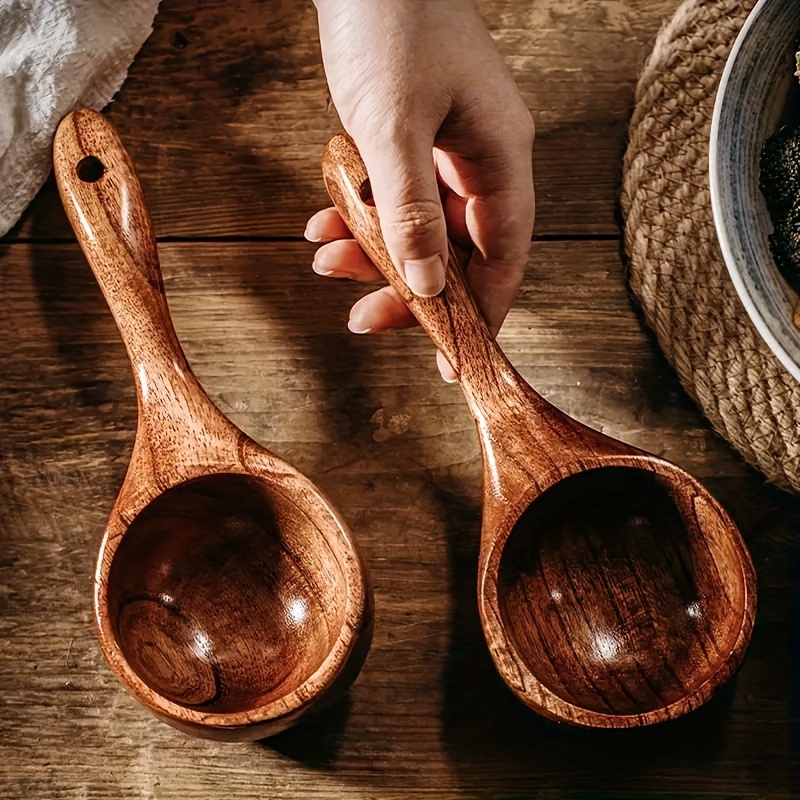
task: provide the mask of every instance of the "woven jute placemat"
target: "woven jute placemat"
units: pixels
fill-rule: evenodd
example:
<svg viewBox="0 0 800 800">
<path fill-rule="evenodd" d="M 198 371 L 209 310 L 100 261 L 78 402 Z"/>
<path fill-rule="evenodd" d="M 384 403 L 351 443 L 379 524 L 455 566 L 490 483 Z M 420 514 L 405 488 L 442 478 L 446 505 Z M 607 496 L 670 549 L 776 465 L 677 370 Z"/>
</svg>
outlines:
<svg viewBox="0 0 800 800">
<path fill-rule="evenodd" d="M 716 430 L 773 483 L 800 492 L 800 387 L 769 350 L 750 320 L 733 287 L 718 246 L 711 210 L 708 173 L 709 132 L 716 93 L 729 51 L 754 2 L 733 2 L 729 0 L 686 0 L 660 34 L 639 81 L 625 160 L 621 200 L 625 223 L 625 246 L 630 286 L 665 355 L 676 370 L 683 385 L 705 413 Z"/>
</svg>

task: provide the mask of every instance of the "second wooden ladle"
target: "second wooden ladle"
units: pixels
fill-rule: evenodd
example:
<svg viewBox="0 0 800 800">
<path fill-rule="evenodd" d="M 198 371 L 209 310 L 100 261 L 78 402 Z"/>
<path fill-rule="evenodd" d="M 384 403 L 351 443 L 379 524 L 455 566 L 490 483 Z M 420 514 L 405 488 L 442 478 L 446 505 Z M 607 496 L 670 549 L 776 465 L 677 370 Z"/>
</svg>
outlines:
<svg viewBox="0 0 800 800">
<path fill-rule="evenodd" d="M 200 737 L 234 740 L 253 739 L 279 732 L 330 701 L 355 678 L 365 658 L 372 632 L 372 602 L 364 565 L 346 525 L 331 504 L 307 478 L 250 439 L 218 411 L 192 373 L 172 327 L 164 293 L 156 247 L 142 191 L 129 158 L 112 126 L 97 112 L 77 110 L 61 122 L 54 144 L 55 172 L 64 207 L 115 318 L 134 368 L 140 419 L 128 472 L 107 524 L 96 568 L 94 603 L 99 640 L 110 666 L 133 694 L 166 722 Z"/>
<path fill-rule="evenodd" d="M 376 209 L 369 202 L 368 174 L 351 139 L 340 135 L 330 142 L 322 165 L 328 192 L 357 240 L 399 294 L 456 371 L 479 431 L 484 463 L 484 511 L 478 575 L 479 612 L 487 642 L 498 671 L 519 700 L 551 719 L 587 726 L 623 728 L 646 725 L 679 716 L 705 702 L 739 665 L 752 633 L 756 598 L 755 576 L 751 560 L 737 528 L 713 497 L 690 475 L 670 463 L 590 429 L 547 403 L 515 371 L 483 323 L 451 251 L 445 290 L 435 298 L 414 297 L 398 274 L 382 241 Z"/>
</svg>

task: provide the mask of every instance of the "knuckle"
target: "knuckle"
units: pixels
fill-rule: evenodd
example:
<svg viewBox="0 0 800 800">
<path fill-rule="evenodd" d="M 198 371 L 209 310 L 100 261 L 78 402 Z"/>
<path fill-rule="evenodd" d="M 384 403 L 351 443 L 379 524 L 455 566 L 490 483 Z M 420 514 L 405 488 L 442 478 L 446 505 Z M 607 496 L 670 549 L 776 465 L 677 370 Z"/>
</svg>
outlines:
<svg viewBox="0 0 800 800">
<path fill-rule="evenodd" d="M 530 240 L 511 244 L 495 257 L 491 259 L 492 266 L 496 271 L 509 286 L 517 287 L 524 277 L 530 254 Z"/>
<path fill-rule="evenodd" d="M 506 104 L 502 116 L 505 139 L 514 149 L 518 147 L 530 150 L 532 148 L 536 132 L 534 120 L 530 110 L 522 98 L 518 96 L 515 100 Z"/>
<path fill-rule="evenodd" d="M 432 200 L 426 200 L 401 203 L 394 209 L 389 224 L 392 233 L 397 237 L 405 240 L 420 241 L 440 234 L 442 225 L 442 211 L 440 205 Z"/>
<path fill-rule="evenodd" d="M 510 140 L 513 144 L 514 148 L 528 153 L 532 151 L 536 133 L 534 120 L 530 112 L 524 105 L 518 111 L 511 114 L 508 120 L 508 128 L 511 133 Z"/>
</svg>

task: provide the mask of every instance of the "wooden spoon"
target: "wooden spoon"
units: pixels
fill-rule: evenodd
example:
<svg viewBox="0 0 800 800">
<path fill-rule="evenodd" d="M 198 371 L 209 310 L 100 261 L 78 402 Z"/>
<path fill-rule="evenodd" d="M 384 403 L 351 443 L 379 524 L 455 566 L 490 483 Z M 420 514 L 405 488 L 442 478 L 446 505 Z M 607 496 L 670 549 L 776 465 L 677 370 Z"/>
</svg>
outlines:
<svg viewBox="0 0 800 800">
<path fill-rule="evenodd" d="M 94 606 L 100 642 L 110 665 L 132 694 L 168 723 L 201 737 L 235 740 L 262 738 L 294 724 L 302 715 L 329 702 L 356 677 L 368 650 L 372 628 L 372 601 L 364 565 L 347 527 L 333 506 L 307 478 L 250 439 L 218 411 L 192 373 L 172 326 L 164 293 L 155 242 L 142 191 L 130 159 L 112 126 L 98 113 L 78 109 L 61 122 L 54 144 L 55 171 L 64 207 L 119 327 L 133 368 L 138 396 L 139 422 L 130 467 L 108 522 L 99 554 L 94 585 Z"/>
<path fill-rule="evenodd" d="M 339 135 L 329 143 L 322 166 L 329 194 L 356 238 L 455 369 L 478 428 L 484 462 L 484 511 L 478 575 L 479 612 L 487 642 L 498 671 L 519 699 L 548 718 L 580 725 L 618 728 L 639 726 L 674 718 L 702 704 L 732 674 L 741 661 L 752 631 L 756 598 L 754 569 L 740 534 L 724 510 L 696 480 L 672 464 L 603 435 L 568 417 L 534 392 L 511 365 L 490 334 L 471 297 L 451 250 L 445 290 L 435 298 L 414 297 L 398 274 L 382 241 L 376 209 L 370 205 L 368 175 L 351 139 Z"/>
</svg>

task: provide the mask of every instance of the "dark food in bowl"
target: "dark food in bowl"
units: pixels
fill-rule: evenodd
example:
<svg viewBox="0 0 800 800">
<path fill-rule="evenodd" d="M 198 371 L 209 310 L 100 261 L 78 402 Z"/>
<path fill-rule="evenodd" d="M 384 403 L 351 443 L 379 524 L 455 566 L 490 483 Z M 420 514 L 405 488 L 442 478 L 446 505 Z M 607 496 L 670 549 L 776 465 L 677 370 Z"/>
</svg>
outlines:
<svg viewBox="0 0 800 800">
<path fill-rule="evenodd" d="M 760 184 L 775 230 L 770 236 L 770 247 L 777 266 L 784 278 L 795 291 L 800 293 L 800 86 L 793 83 L 782 124 L 778 131 L 766 141 L 762 152 Z M 800 75 L 800 53 L 798 53 L 798 72 Z"/>
</svg>

